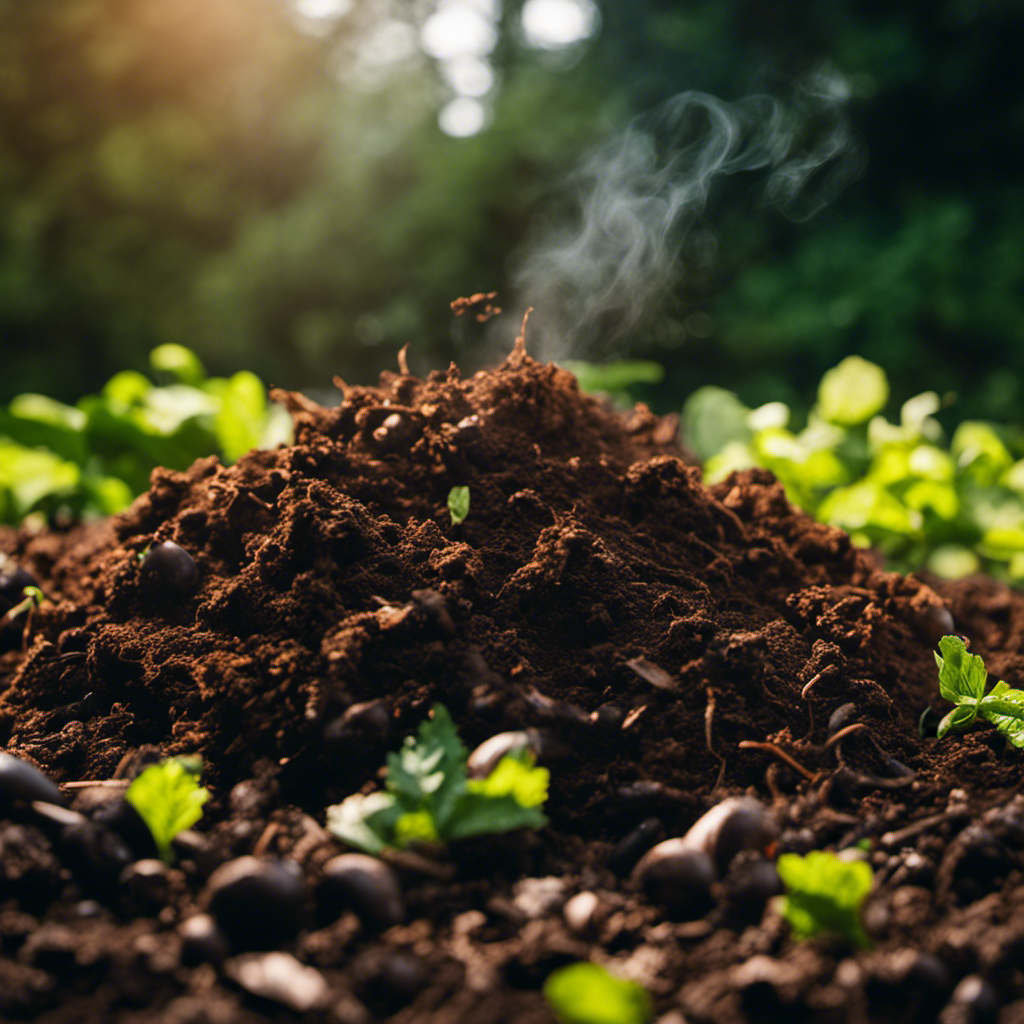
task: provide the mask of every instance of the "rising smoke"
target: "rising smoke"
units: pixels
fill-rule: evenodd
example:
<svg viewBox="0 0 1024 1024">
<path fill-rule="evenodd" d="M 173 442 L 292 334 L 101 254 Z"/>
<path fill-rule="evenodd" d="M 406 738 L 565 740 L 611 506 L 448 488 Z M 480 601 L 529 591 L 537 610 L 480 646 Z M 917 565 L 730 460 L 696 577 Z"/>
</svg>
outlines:
<svg viewBox="0 0 1024 1024">
<path fill-rule="evenodd" d="M 732 104 L 700 92 L 683 92 L 652 113 L 631 123 L 623 132 L 588 155 L 566 183 L 567 211 L 541 227 L 512 262 L 519 316 L 526 307 L 534 307 L 529 330 L 529 350 L 542 359 L 607 356 L 628 333 L 657 311 L 668 294 L 680 284 L 686 257 L 715 239 L 701 223 L 711 194 L 720 189 L 722 177 L 759 170 L 755 186 L 759 202 L 773 204 L 792 220 L 808 220 L 831 202 L 864 168 L 864 150 L 851 132 L 843 110 L 849 93 L 844 81 L 835 74 L 819 73 L 803 82 L 788 105 L 769 95 L 750 96 Z"/>
</svg>

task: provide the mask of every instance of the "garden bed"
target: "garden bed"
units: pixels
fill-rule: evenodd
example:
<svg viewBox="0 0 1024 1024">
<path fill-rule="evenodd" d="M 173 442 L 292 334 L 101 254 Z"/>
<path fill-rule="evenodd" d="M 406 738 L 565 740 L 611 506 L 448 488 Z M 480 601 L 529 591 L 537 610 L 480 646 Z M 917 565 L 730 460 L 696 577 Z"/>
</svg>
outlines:
<svg viewBox="0 0 1024 1024">
<path fill-rule="evenodd" d="M 422 379 L 385 373 L 379 387 L 348 387 L 337 409 L 282 393 L 297 425 L 295 445 L 247 455 L 228 469 L 208 458 L 183 473 L 156 470 L 150 491 L 119 517 L 65 533 L 3 534 L 2 548 L 37 577 L 49 601 L 0 639 L 0 742 L 65 785 L 75 807 L 96 823 L 87 853 L 71 857 L 59 813 L 9 800 L 0 833 L 0 1018 L 87 1022 L 413 1021 L 481 1024 L 553 1020 L 540 988 L 556 966 L 591 959 L 645 985 L 664 1024 L 758 1020 L 783 1012 L 800 1021 L 978 1020 L 1024 1016 L 1024 810 L 1020 753 L 989 725 L 940 741 L 918 734 L 924 708 L 942 709 L 932 647 L 949 630 L 965 635 L 996 677 L 1024 685 L 1024 596 L 983 577 L 953 584 L 884 572 L 844 534 L 793 510 L 768 472 L 743 472 L 707 489 L 678 446 L 674 423 L 640 407 L 624 416 L 581 394 L 569 373 L 533 362 L 519 347 L 501 368 L 463 380 L 455 368 Z M 547 827 L 389 855 L 401 886 L 402 912 L 379 919 L 324 903 L 323 866 L 345 849 L 324 827 L 326 807 L 380 784 L 383 761 L 442 702 L 470 749 L 500 731 L 528 729 L 551 776 Z M 724 870 L 700 914 L 669 913 L 638 888 L 631 869 L 654 841 L 682 834 L 710 806 L 744 792 L 763 802 L 779 825 L 767 855 L 860 846 L 876 877 L 863 917 L 874 947 L 858 953 L 829 937 L 796 943 L 774 904 L 743 897 L 760 854 L 747 850 Z M 166 754 L 201 754 L 212 799 L 167 870 L 103 872 L 104 842 L 125 832 L 110 810 L 123 781 Z M 185 923 L 208 908 L 212 872 L 243 855 L 298 864 L 305 895 L 300 917 L 273 950 L 253 950 L 243 934 L 221 950 Z M 199 585 L 182 596 L 148 584 L 138 559 L 153 543 L 172 540 L 193 555 Z M 445 502 L 452 487 L 469 487 L 469 516 L 455 524 Z"/>
</svg>

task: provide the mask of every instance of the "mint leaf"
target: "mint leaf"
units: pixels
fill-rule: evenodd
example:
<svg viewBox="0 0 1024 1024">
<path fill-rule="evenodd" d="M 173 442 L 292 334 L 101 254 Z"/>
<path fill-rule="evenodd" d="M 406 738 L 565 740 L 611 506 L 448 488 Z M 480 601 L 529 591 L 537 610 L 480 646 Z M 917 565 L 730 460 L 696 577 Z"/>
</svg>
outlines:
<svg viewBox="0 0 1024 1024">
<path fill-rule="evenodd" d="M 1024 749 L 1024 691 L 1010 688 L 1007 683 L 1000 681 L 993 689 L 979 704 L 979 713 L 985 718 L 993 723 L 1012 745 Z"/>
<path fill-rule="evenodd" d="M 787 890 L 783 900 L 783 914 L 796 939 L 806 939 L 821 934 L 839 935 L 860 949 L 871 946 L 860 919 L 861 907 L 873 884 L 873 874 L 868 864 L 863 861 L 846 862 L 829 852 L 813 851 L 802 857 L 795 854 L 784 854 L 778 858 L 777 869 Z"/>
<path fill-rule="evenodd" d="M 987 679 L 987 673 L 983 660 L 980 656 L 968 653 L 964 641 L 958 636 L 945 636 L 940 639 L 938 645 L 943 655 L 933 654 L 939 670 L 940 692 L 945 699 L 958 703 L 964 703 L 966 699 L 979 700 L 983 697 Z"/>
<path fill-rule="evenodd" d="M 616 977 L 598 965 L 584 962 L 557 969 L 548 976 L 543 988 L 544 996 L 560 1024 L 645 1024 L 652 1016 L 651 999 L 646 990 L 638 983 Z"/>
<path fill-rule="evenodd" d="M 470 505 L 470 490 L 468 486 L 455 486 L 448 492 L 447 505 L 453 524 L 461 524 L 468 516 Z"/>
<path fill-rule="evenodd" d="M 172 839 L 180 832 L 191 827 L 202 815 L 202 807 L 209 797 L 208 791 L 199 785 L 194 775 L 179 760 L 172 758 L 146 768 L 128 787 L 124 797 L 137 811 L 151 831 L 161 856 L 166 861 L 170 860 Z"/>
</svg>

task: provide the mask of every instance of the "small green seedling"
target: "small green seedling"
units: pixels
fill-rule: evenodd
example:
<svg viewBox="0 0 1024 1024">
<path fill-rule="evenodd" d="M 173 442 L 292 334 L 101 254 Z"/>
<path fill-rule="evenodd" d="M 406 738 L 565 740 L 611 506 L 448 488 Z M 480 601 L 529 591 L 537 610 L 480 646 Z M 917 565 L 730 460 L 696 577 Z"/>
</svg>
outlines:
<svg viewBox="0 0 1024 1024">
<path fill-rule="evenodd" d="M 38 608 L 45 596 L 40 588 L 35 586 L 25 586 L 22 591 L 22 600 L 11 607 L 6 614 L 8 621 L 13 621 L 20 616 Z"/>
<path fill-rule="evenodd" d="M 470 490 L 468 486 L 457 486 L 450 489 L 447 500 L 447 505 L 453 524 L 461 524 L 468 516 L 470 505 Z"/>
<path fill-rule="evenodd" d="M 416 737 L 408 737 L 400 751 L 388 754 L 385 790 L 366 795 L 356 794 L 327 809 L 327 829 L 348 844 L 376 855 L 387 847 L 404 847 L 414 842 L 443 843 L 489 833 L 499 833 L 521 828 L 541 828 L 547 823 L 541 807 L 547 796 L 549 771 L 533 766 L 530 754 L 505 756 L 485 780 L 467 778 L 467 752 L 446 709 L 440 703 L 433 708 L 431 717 L 420 726 Z"/>
<path fill-rule="evenodd" d="M 957 705 L 939 723 L 937 733 L 939 740 L 948 733 L 961 731 L 969 727 L 979 717 L 992 722 L 1011 744 L 1024 749 L 1024 690 L 1010 688 L 1007 683 L 1000 681 L 986 694 L 988 674 L 982 657 L 968 653 L 963 639 L 951 635 L 942 637 L 939 642 L 940 654 L 934 655 L 939 669 L 939 681 L 941 696 Z"/>
<path fill-rule="evenodd" d="M 171 861 L 171 842 L 177 834 L 195 824 L 202 815 L 202 808 L 209 797 L 209 792 L 198 784 L 199 764 L 192 758 L 171 758 L 146 768 L 128 787 L 124 797 L 141 816 L 152 833 L 161 857 L 166 862 Z"/>
<path fill-rule="evenodd" d="M 824 934 L 838 935 L 860 949 L 870 948 L 870 943 L 861 920 L 861 907 L 873 884 L 873 876 L 870 866 L 862 860 L 845 861 L 830 852 L 812 851 L 805 856 L 784 854 L 778 858 L 777 869 L 787 891 L 782 898 L 782 913 L 791 928 L 794 937 L 801 940 Z"/>
<path fill-rule="evenodd" d="M 652 1016 L 651 1000 L 646 990 L 638 983 L 619 978 L 596 964 L 581 962 L 558 969 L 548 976 L 543 988 L 544 996 L 560 1024 L 646 1024 Z"/>
</svg>

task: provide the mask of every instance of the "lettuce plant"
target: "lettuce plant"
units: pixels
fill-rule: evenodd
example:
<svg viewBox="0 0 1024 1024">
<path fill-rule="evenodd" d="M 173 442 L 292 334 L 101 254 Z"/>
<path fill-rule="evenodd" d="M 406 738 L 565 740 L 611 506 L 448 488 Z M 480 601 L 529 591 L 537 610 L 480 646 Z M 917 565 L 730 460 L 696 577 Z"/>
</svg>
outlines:
<svg viewBox="0 0 1024 1024">
<path fill-rule="evenodd" d="M 801 940 L 824 934 L 838 935 L 858 948 L 868 948 L 870 943 L 861 920 L 861 907 L 873 884 L 873 874 L 869 865 L 862 860 L 844 861 L 831 852 L 812 851 L 806 855 L 784 854 L 778 858 L 777 869 L 787 891 L 782 898 L 782 912 L 795 938 Z"/>
<path fill-rule="evenodd" d="M 505 756 L 485 780 L 468 779 L 466 764 L 468 753 L 460 741 L 448 711 L 438 703 L 415 737 L 408 737 L 400 750 L 389 754 L 384 791 L 354 795 L 327 809 L 327 828 L 349 845 L 376 854 L 388 847 L 404 847 L 414 842 L 445 843 L 487 833 L 543 827 L 547 821 L 540 808 L 547 796 L 549 772 L 533 765 L 529 754 Z"/>
<path fill-rule="evenodd" d="M 146 768 L 130 785 L 125 794 L 125 799 L 133 806 L 152 833 L 162 859 L 171 861 L 171 842 L 177 834 L 195 824 L 202 815 L 202 808 L 209 797 L 209 792 L 198 784 L 196 766 L 185 759 L 171 758 Z"/>
</svg>

